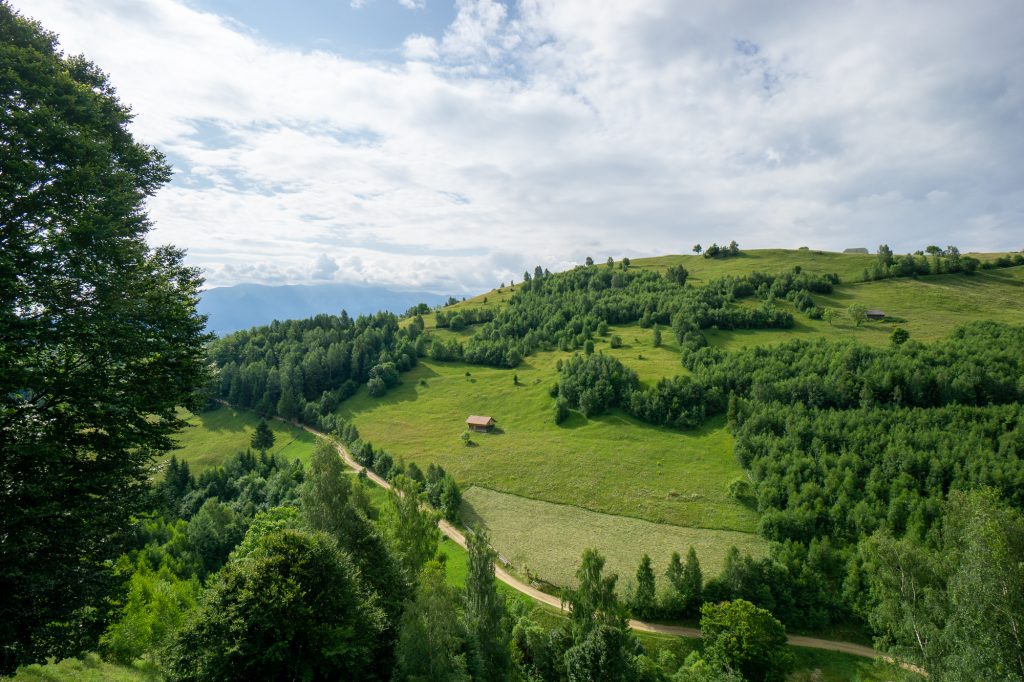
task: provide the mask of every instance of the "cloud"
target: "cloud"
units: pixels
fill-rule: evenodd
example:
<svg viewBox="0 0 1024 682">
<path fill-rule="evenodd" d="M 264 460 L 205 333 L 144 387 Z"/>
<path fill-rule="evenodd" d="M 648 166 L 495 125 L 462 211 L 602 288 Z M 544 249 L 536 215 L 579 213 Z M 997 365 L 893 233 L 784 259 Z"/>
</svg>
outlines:
<svg viewBox="0 0 1024 682">
<path fill-rule="evenodd" d="M 322 50 L 302 51 L 279 46 L 228 19 L 173 0 L 21 0 L 19 8 L 59 34 L 67 52 L 84 52 L 108 72 L 120 95 L 136 111 L 136 137 L 163 150 L 175 165 L 175 178 L 150 202 L 154 242 L 173 242 L 188 248 L 190 261 L 205 268 L 211 286 L 251 280 L 309 282 L 334 261 L 330 277 L 455 293 L 482 290 L 540 263 L 553 270 L 581 259 L 687 252 L 692 243 L 737 239 L 743 247 L 776 246 L 832 248 L 887 242 L 900 252 L 939 242 L 967 249 L 1021 248 L 1024 236 L 1024 49 L 1012 0 L 966 6 L 956 3 L 774 3 L 755 8 L 724 3 L 594 3 L 583 0 L 524 0 L 513 6 L 489 0 L 458 0 L 456 18 L 440 37 L 408 36 L 393 62 L 356 61 Z"/>
<path fill-rule="evenodd" d="M 422 9 L 426 7 L 426 0 L 398 0 L 399 4 L 407 9 L 414 10 L 418 9 Z"/>
<path fill-rule="evenodd" d="M 327 280 L 332 279 L 335 273 L 339 270 L 339 266 L 335 260 L 326 254 L 322 253 L 315 258 L 310 275 L 313 280 Z"/>
</svg>

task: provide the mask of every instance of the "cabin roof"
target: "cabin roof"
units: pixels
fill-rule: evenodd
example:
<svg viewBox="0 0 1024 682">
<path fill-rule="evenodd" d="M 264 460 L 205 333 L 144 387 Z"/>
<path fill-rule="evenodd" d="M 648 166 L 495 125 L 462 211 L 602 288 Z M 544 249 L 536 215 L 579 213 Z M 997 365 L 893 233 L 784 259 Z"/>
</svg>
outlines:
<svg viewBox="0 0 1024 682">
<path fill-rule="evenodd" d="M 491 416 L 470 415 L 466 420 L 466 424 L 474 426 L 489 426 L 494 425 L 495 421 Z"/>
</svg>

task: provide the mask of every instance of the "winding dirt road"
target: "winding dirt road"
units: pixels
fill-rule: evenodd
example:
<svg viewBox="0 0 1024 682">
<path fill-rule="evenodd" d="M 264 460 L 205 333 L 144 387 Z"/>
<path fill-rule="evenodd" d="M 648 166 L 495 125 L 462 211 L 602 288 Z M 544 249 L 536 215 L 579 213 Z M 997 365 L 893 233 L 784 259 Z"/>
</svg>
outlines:
<svg viewBox="0 0 1024 682">
<path fill-rule="evenodd" d="M 870 647 L 849 642 L 837 641 L 794 635 L 788 635 L 788 642 L 793 646 L 835 651 L 871 659 L 878 658 L 890 663 L 896 663 L 893 659 L 876 651 Z M 541 603 L 564 611 L 560 599 L 536 589 L 522 582 L 510 574 L 499 565 L 495 563 L 495 575 L 501 582 Z M 390 483 L 375 473 L 356 462 L 345 447 L 334 439 L 321 432 L 304 425 L 292 423 L 308 432 L 331 442 L 336 448 L 346 465 L 358 472 L 365 469 L 368 478 L 378 485 L 386 489 L 392 489 Z M 655 624 L 632 619 L 628 622 L 631 629 L 636 631 L 693 638 L 698 638 L 702 635 L 699 629 L 682 626 Z M 463 533 L 450 523 L 442 519 L 438 523 L 442 533 L 463 548 L 467 548 L 466 539 Z M 924 675 L 922 670 L 902 662 L 901 667 Z"/>
</svg>

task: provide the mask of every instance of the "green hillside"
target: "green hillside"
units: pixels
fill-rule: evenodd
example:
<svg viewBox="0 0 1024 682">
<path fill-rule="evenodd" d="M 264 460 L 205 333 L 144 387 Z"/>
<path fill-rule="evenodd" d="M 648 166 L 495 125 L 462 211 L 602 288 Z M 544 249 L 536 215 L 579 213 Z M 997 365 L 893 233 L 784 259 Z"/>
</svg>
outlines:
<svg viewBox="0 0 1024 682">
<path fill-rule="evenodd" d="M 354 423 L 364 438 L 409 462 L 442 464 L 464 486 L 470 486 L 465 515 L 492 530 L 495 546 L 520 569 L 525 565 L 546 580 L 565 585 L 572 577 L 563 565 L 567 549 L 553 550 L 549 538 L 573 537 L 592 511 L 623 522 L 601 524 L 606 536 L 585 535 L 605 552 L 611 565 L 627 576 L 645 550 L 660 564 L 671 550 L 683 551 L 692 543 L 711 570 L 716 570 L 730 542 L 758 555 L 764 546 L 756 535 L 757 513 L 729 496 L 729 484 L 745 475 L 732 453 L 732 439 L 720 418 L 688 432 L 644 424 L 617 410 L 588 420 L 576 412 L 559 427 L 553 423 L 548 387 L 557 382 L 556 363 L 570 354 L 556 351 L 534 353 L 514 370 L 424 359 L 382 398 L 371 398 L 363 389 L 340 407 L 339 414 Z M 855 325 L 845 314 L 831 324 L 797 312 L 787 300 L 775 304 L 794 312 L 795 324 L 791 329 L 704 330 L 710 344 L 728 349 L 777 343 L 796 338 L 848 338 L 873 346 L 887 345 L 894 326 L 905 327 L 914 339 L 928 341 L 944 337 L 960 323 L 988 319 L 1024 325 L 1024 266 L 957 274 L 841 284 L 829 295 L 814 295 L 815 303 L 844 311 L 855 303 L 884 310 L 891 319 Z M 838 272 L 845 282 L 859 277 L 876 256 L 805 251 L 764 250 L 724 259 L 678 256 L 634 260 L 630 267 L 660 269 L 681 263 L 690 271 L 693 285 L 718 276 L 791 270 L 795 265 L 814 273 Z M 636 372 L 645 386 L 686 371 L 680 364 L 680 350 L 670 330 L 664 327 L 662 346 L 654 348 L 651 330 L 634 323 L 610 327 L 607 336 L 594 335 L 595 351 L 611 355 Z M 473 447 L 464 447 L 459 439 L 466 416 L 485 413 L 497 419 L 498 433 L 473 435 Z M 454 310 L 502 306 L 511 294 L 508 286 L 450 307 Z M 425 316 L 427 334 L 435 339 L 468 341 L 479 326 L 456 331 L 435 328 L 433 316 Z M 665 538 L 647 543 L 631 542 L 635 520 L 657 523 Z M 620 348 L 610 348 L 609 339 L 616 334 L 623 340 Z M 537 512 L 536 505 L 550 504 L 549 513 Z M 739 536 L 723 536 L 720 531 L 739 532 Z"/>
<path fill-rule="evenodd" d="M 197 414 L 187 414 L 188 426 L 174 437 L 180 448 L 171 452 L 165 459 L 173 455 L 179 459 L 188 462 L 193 473 L 199 474 L 206 469 L 219 465 L 232 454 L 249 448 L 252 435 L 260 419 L 251 412 L 224 406 Z M 275 435 L 275 445 L 268 453 L 279 455 L 288 460 L 298 459 L 305 464 L 311 456 L 316 439 L 304 430 L 277 420 L 269 420 L 268 424 Z"/>
</svg>

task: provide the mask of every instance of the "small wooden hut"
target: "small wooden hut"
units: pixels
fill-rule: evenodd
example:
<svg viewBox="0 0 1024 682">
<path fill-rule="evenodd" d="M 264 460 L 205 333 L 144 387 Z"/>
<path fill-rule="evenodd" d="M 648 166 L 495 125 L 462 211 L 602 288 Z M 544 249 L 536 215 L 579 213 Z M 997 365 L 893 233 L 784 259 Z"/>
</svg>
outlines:
<svg viewBox="0 0 1024 682">
<path fill-rule="evenodd" d="M 466 421 L 467 427 L 471 430 L 477 432 L 488 432 L 493 429 L 496 422 L 492 417 L 488 416 L 470 415 Z"/>
</svg>

